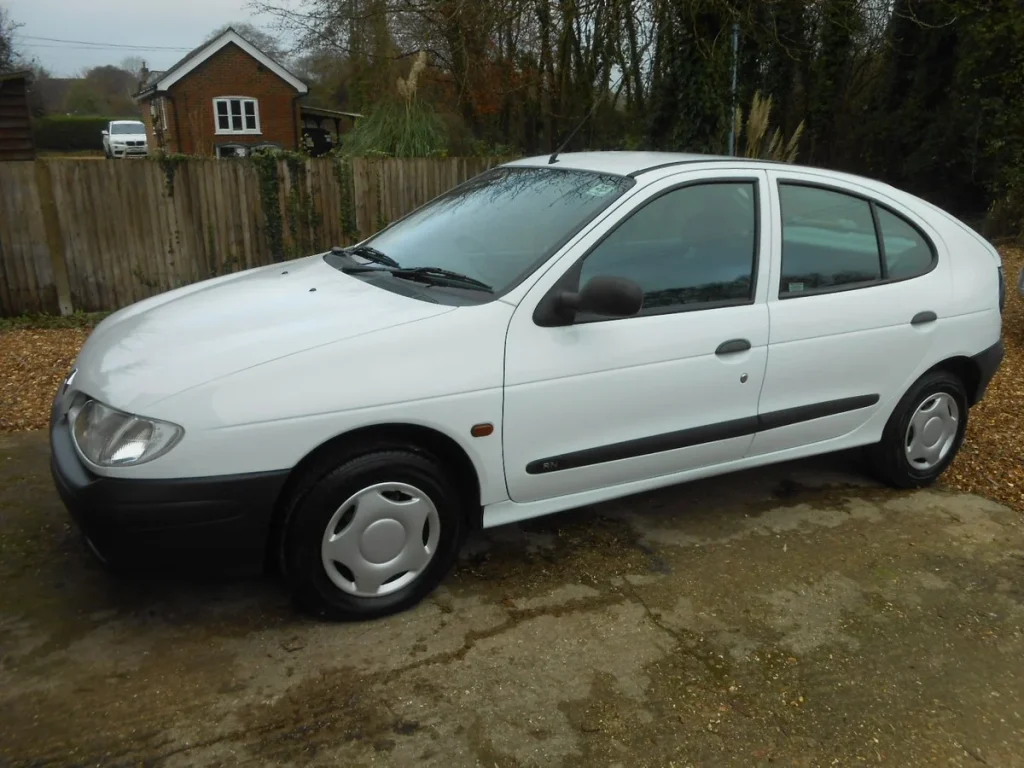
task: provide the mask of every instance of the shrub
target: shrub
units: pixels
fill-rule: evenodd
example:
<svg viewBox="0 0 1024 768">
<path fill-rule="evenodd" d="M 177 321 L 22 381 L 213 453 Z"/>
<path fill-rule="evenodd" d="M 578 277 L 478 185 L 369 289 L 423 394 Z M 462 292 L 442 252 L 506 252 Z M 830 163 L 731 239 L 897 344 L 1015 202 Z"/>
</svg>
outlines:
<svg viewBox="0 0 1024 768">
<path fill-rule="evenodd" d="M 426 54 L 421 52 L 417 57 L 407 78 L 397 78 L 397 95 L 387 93 L 368 116 L 357 121 L 354 129 L 343 137 L 340 154 L 368 157 L 418 157 L 445 156 L 449 145 L 445 124 L 429 104 L 417 98 L 418 80 L 426 65 Z"/>
<path fill-rule="evenodd" d="M 737 106 L 734 117 L 734 128 L 738 145 L 743 141 L 743 147 L 737 146 L 736 154 L 747 157 L 794 163 L 797 157 L 799 144 L 805 125 L 804 121 L 800 122 L 787 142 L 780 129 L 776 129 L 769 138 L 770 119 L 773 103 L 772 97 L 762 98 L 760 91 L 756 91 L 753 96 L 751 107 L 745 123 L 743 117 L 742 109 Z"/>
<path fill-rule="evenodd" d="M 57 151 L 102 150 L 102 130 L 106 129 L 110 120 L 123 118 L 96 116 L 73 116 L 56 115 L 39 118 L 33 121 L 33 133 L 37 149 Z"/>
</svg>

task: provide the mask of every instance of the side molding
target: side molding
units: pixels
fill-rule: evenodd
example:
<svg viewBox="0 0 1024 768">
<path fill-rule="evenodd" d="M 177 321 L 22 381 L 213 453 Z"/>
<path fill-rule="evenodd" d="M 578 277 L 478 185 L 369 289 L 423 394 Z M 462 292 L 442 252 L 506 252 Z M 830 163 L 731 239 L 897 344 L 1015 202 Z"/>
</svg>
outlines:
<svg viewBox="0 0 1024 768">
<path fill-rule="evenodd" d="M 533 475 L 555 472 L 684 448 L 757 433 L 869 407 L 879 403 L 880 395 L 872 394 L 841 399 L 787 409 L 759 415 L 630 440 L 531 461 L 526 465 L 526 473 Z"/>
</svg>

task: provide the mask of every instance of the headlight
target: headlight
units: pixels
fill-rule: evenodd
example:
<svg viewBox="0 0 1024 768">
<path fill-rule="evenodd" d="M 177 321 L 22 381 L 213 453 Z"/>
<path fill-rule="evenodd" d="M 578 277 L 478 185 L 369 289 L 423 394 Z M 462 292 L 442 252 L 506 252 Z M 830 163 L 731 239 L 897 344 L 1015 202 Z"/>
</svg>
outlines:
<svg viewBox="0 0 1024 768">
<path fill-rule="evenodd" d="M 80 407 L 73 407 L 69 413 L 74 440 L 78 449 L 86 459 L 97 466 L 110 467 L 135 465 L 150 461 L 169 451 L 182 437 L 184 430 L 177 425 L 153 419 L 149 419 L 118 411 L 94 400 L 89 400 Z"/>
</svg>

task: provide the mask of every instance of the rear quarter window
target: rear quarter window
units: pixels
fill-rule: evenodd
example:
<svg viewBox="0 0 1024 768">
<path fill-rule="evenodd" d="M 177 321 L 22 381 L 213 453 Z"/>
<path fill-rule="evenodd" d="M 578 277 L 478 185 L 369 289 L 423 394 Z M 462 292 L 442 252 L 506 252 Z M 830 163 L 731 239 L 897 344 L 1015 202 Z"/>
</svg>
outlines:
<svg viewBox="0 0 1024 768">
<path fill-rule="evenodd" d="M 916 277 L 930 271 L 935 261 L 935 253 L 930 243 L 917 228 L 901 217 L 880 206 L 875 206 L 885 254 L 885 261 L 889 279 L 898 280 Z"/>
</svg>

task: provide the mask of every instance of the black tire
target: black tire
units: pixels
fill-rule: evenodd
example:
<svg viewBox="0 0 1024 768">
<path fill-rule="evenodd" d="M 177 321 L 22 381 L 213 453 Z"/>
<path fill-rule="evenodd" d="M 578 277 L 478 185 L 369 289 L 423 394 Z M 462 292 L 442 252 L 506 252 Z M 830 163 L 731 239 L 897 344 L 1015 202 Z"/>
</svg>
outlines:
<svg viewBox="0 0 1024 768">
<path fill-rule="evenodd" d="M 868 458 L 871 469 L 879 480 L 893 487 L 902 489 L 923 487 L 933 483 L 955 458 L 964 438 L 968 419 L 967 395 L 962 381 L 952 373 L 937 369 L 922 376 L 908 391 L 899 402 L 890 417 L 884 429 L 881 441 L 868 449 Z M 916 468 L 907 457 L 906 440 L 911 419 L 922 404 L 939 393 L 946 393 L 954 399 L 959 410 L 959 418 L 955 438 L 949 450 L 939 463 L 928 469 Z"/>
<path fill-rule="evenodd" d="M 463 498 L 438 461 L 423 453 L 389 448 L 339 460 L 331 469 L 331 462 L 311 471 L 296 488 L 286 509 L 281 540 L 281 566 L 296 602 L 301 609 L 319 618 L 333 621 L 371 619 L 402 611 L 418 603 L 442 581 L 456 559 L 466 532 L 466 518 Z M 321 558 L 321 543 L 327 526 L 335 512 L 356 493 L 375 484 L 392 482 L 412 485 L 430 497 L 440 519 L 440 533 L 435 554 L 416 579 L 393 593 L 377 597 L 362 597 L 345 592 L 330 579 Z"/>
</svg>

